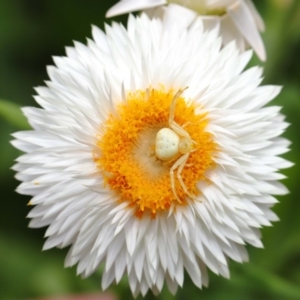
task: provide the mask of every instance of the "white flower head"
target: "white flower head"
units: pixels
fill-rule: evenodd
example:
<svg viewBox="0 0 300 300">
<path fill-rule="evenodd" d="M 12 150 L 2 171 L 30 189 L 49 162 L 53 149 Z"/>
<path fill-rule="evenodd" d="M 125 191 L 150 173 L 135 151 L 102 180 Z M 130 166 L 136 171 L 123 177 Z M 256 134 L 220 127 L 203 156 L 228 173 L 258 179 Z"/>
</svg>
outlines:
<svg viewBox="0 0 300 300">
<path fill-rule="evenodd" d="M 130 15 L 127 30 L 120 24 L 106 25 L 106 34 L 93 26 L 93 40 L 88 40 L 88 46 L 76 42 L 74 47 L 66 48 L 67 57 L 54 57 L 55 66 L 48 67 L 49 80 L 46 87 L 38 87 L 35 99 L 42 108 L 22 108 L 34 130 L 14 133 L 13 146 L 27 153 L 18 158 L 14 168 L 21 183 L 17 192 L 32 196 L 29 205 L 36 205 L 29 214 L 31 228 L 48 226 L 44 249 L 71 246 L 64 266 L 78 265 L 77 272 L 86 278 L 101 265 L 105 265 L 102 278 L 103 290 L 127 274 L 133 295 L 146 294 L 149 289 L 158 295 L 165 282 L 173 294 L 183 283 L 185 269 L 198 288 L 208 285 L 207 269 L 228 278 L 228 257 L 241 263 L 248 260 L 245 243 L 262 248 L 259 228 L 278 218 L 270 209 L 278 201 L 271 195 L 283 195 L 288 191 L 278 180 L 284 177 L 276 171 L 291 165 L 279 155 L 288 151 L 289 142 L 280 136 L 287 126 L 278 106 L 266 106 L 281 90 L 276 86 L 260 86 L 262 70 L 256 67 L 243 71 L 251 56 L 251 51 L 240 54 L 234 42 L 221 49 L 221 42 L 217 31 L 204 32 L 202 21 L 198 20 L 189 29 L 179 31 L 175 23 L 167 29 L 159 19 L 150 20 L 145 14 L 136 18 Z"/>
<path fill-rule="evenodd" d="M 110 9 L 105 16 L 110 17 L 126 13 L 140 10 L 144 10 L 152 17 L 161 17 L 167 22 L 184 22 L 185 26 L 190 26 L 195 20 L 198 14 L 202 18 L 205 29 L 211 29 L 216 26 L 220 26 L 220 32 L 224 46 L 235 39 L 239 50 L 244 51 L 248 46 L 252 47 L 258 56 L 262 61 L 266 61 L 266 53 L 264 45 L 260 35 L 259 31 L 264 31 L 264 23 L 251 0 L 161 0 L 121 0 Z M 168 4 L 174 11 L 170 13 L 170 9 L 165 15 L 165 4 Z"/>
</svg>

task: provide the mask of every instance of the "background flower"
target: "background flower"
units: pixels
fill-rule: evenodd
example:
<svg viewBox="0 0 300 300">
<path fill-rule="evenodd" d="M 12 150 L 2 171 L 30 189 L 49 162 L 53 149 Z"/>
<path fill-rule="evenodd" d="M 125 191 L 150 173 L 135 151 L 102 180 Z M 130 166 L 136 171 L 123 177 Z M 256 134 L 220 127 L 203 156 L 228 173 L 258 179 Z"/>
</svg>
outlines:
<svg viewBox="0 0 300 300">
<path fill-rule="evenodd" d="M 169 1 L 163 0 L 122 0 L 116 4 L 107 12 L 106 16 L 110 17 L 130 12 L 144 9 L 153 17 L 159 17 L 163 16 L 164 22 L 183 22 L 187 27 L 196 19 L 196 13 L 200 15 L 203 20 L 206 29 L 210 29 L 220 25 L 220 33 L 222 37 L 224 46 L 234 39 L 242 52 L 249 46 L 253 48 L 262 61 L 266 61 L 265 47 L 258 31 L 264 31 L 264 23 L 262 19 L 251 0 L 220 0 L 216 1 L 210 0 L 173 0 Z M 173 11 L 167 11 L 165 15 L 162 5 L 169 3 Z M 172 5 L 172 3 L 180 5 Z M 181 5 L 187 8 L 185 9 Z M 155 7 L 159 8 L 153 9 Z"/>
<path fill-rule="evenodd" d="M 296 57 L 299 51 L 297 7 L 298 1 L 292 6 L 287 2 L 276 1 L 254 2 L 263 16 L 268 30 L 264 37 L 268 54 L 268 60 L 265 66 L 265 83 L 285 85 L 274 104 L 283 106 L 283 113 L 287 115 L 287 120 L 294 125 L 289 127 L 285 136 L 293 141 L 292 150 L 286 157 L 290 160 L 296 162 L 295 166 L 285 171 L 289 178 L 284 181 L 291 193 L 283 198 L 274 208 L 281 221 L 274 224 L 274 228 L 264 228 L 262 232 L 265 250 L 248 247 L 251 263 L 242 265 L 231 262 L 231 280 L 225 280 L 211 273 L 209 289 L 198 290 L 187 276 L 183 290 L 179 289 L 176 297 L 172 297 L 166 289 L 158 299 L 179 299 L 187 296 L 191 299 L 196 299 L 200 296 L 209 299 L 241 299 L 247 295 L 250 299 L 261 296 L 276 299 L 298 299 L 298 278 L 299 234 L 298 201 L 297 197 L 299 166 L 298 148 L 299 96 L 298 86 L 299 78 L 299 68 Z M 32 3 L 28 1 L 20 2 L 3 1 L 1 8 L 1 38 L 0 55 L 1 67 L 0 71 L 1 79 L 0 83 L 1 97 L 14 101 L 16 105 L 29 106 L 36 106 L 31 96 L 33 92 L 32 86 L 43 85 L 42 79 L 47 77 L 44 65 L 53 64 L 52 55 L 66 55 L 62 45 L 71 45 L 70 39 L 80 40 L 85 44 L 85 37 L 90 35 L 90 23 L 103 25 L 105 13 L 114 2 L 107 1 L 99 9 L 99 0 L 91 1 L 88 6 L 77 0 L 72 1 L 72 6 L 64 2 L 51 0 Z M 1 188 L 4 199 L 0 213 L 0 257 L 1 267 L 0 298 L 9 299 L 19 299 L 50 295 L 63 295 L 87 291 L 99 291 L 99 273 L 87 280 L 76 277 L 75 269 L 62 269 L 67 249 L 41 252 L 45 230 L 30 230 L 26 228 L 28 221 L 25 217 L 30 208 L 25 205 L 29 199 L 14 192 L 17 183 L 13 178 L 13 172 L 9 169 L 13 163 L 13 159 L 20 154 L 7 143 L 11 138 L 9 134 L 25 127 L 17 122 L 11 123 L 1 119 L 1 163 L 0 168 Z M 125 279 L 111 290 L 118 295 L 120 299 L 131 299 L 131 293 Z M 258 64 L 255 57 L 251 64 Z M 128 19 L 119 17 L 118 21 Z M 1 106 L 0 114 L 4 113 Z"/>
</svg>

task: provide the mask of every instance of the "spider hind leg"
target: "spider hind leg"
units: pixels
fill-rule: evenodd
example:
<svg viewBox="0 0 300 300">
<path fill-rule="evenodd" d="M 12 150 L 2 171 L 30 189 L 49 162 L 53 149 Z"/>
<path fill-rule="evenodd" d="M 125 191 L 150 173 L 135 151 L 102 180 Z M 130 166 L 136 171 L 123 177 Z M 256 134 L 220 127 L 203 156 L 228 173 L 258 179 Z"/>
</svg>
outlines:
<svg viewBox="0 0 300 300">
<path fill-rule="evenodd" d="M 189 153 L 187 153 L 179 158 L 170 169 L 170 173 L 171 187 L 174 195 L 176 199 L 179 203 L 183 203 L 182 202 L 178 196 L 176 191 L 175 184 L 174 172 L 178 167 L 177 173 L 177 177 L 179 181 L 180 185 L 183 190 L 191 199 L 195 199 L 195 196 L 190 193 L 187 188 L 184 182 L 183 181 L 181 174 L 182 171 L 185 166 L 189 156 Z"/>
</svg>

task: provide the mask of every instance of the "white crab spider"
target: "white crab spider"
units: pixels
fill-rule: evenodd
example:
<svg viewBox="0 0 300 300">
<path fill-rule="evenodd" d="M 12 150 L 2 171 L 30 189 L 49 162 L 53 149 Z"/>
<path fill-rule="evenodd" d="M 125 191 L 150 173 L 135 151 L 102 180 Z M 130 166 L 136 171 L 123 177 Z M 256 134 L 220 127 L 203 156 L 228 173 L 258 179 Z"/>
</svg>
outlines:
<svg viewBox="0 0 300 300">
<path fill-rule="evenodd" d="M 186 125 L 181 126 L 174 121 L 175 109 L 176 102 L 186 88 L 184 89 L 180 89 L 175 95 L 170 106 L 169 123 L 169 128 L 163 128 L 159 130 L 156 136 L 155 149 L 156 156 L 161 160 L 166 162 L 176 160 L 170 170 L 170 174 L 171 186 L 173 192 L 177 200 L 181 202 L 176 192 L 175 187 L 174 171 L 178 167 L 177 173 L 177 177 L 179 181 L 182 188 L 186 194 L 192 198 L 195 198 L 195 196 L 188 192 L 187 188 L 181 176 L 181 172 L 185 166 L 191 152 L 196 151 L 192 149 L 194 142 L 191 138 L 188 132 L 182 128 Z"/>
</svg>

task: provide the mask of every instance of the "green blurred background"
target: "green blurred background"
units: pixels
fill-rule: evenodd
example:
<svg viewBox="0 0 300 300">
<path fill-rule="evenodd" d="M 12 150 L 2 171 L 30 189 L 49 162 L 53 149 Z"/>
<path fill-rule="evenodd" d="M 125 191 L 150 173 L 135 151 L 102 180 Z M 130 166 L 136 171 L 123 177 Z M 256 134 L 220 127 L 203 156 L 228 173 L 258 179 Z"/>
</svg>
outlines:
<svg viewBox="0 0 300 300">
<path fill-rule="evenodd" d="M 14 159 L 20 154 L 9 143 L 11 133 L 27 128 L 27 123 L 14 111 L 20 106 L 36 106 L 32 97 L 34 93 L 33 87 L 43 85 L 43 80 L 47 80 L 46 65 L 52 64 L 51 56 L 64 55 L 64 47 L 72 45 L 73 40 L 84 42 L 91 36 L 91 23 L 103 28 L 105 11 L 117 0 L 62 0 L 0 0 L 0 100 L 0 175 L 1 179 L 0 240 L 0 299 L 29 299 L 72 294 L 100 292 L 100 272 L 86 280 L 76 277 L 76 269 L 63 269 L 63 262 L 68 249 L 42 252 L 44 229 L 28 229 L 26 216 L 29 210 L 26 204 L 30 198 L 18 194 L 14 191 L 18 183 L 14 178 L 14 172 L 10 169 Z M 291 192 L 288 196 L 282 197 L 274 209 L 282 221 L 262 230 L 265 249 L 256 249 L 249 246 L 250 263 L 242 265 L 230 262 L 231 280 L 227 280 L 210 273 L 210 287 L 201 291 L 195 288 L 186 275 L 184 289 L 179 289 L 175 298 L 165 289 L 158 299 L 300 299 L 300 202 L 298 198 L 300 171 L 299 163 L 300 143 L 300 0 L 256 0 L 255 3 L 265 21 L 267 30 L 263 35 L 268 55 L 265 71 L 264 84 L 284 85 L 283 93 L 272 103 L 283 106 L 282 110 L 291 124 L 285 135 L 293 142 L 291 152 L 286 155 L 288 159 L 296 163 L 294 167 L 284 172 L 288 177 L 284 182 Z M 125 278 L 120 285 L 111 287 L 109 291 L 121 299 L 132 299 Z M 119 21 L 126 22 L 127 16 L 114 18 Z M 251 63 L 263 65 L 255 56 Z M 149 293 L 146 298 L 152 300 L 153 294 Z"/>
</svg>

